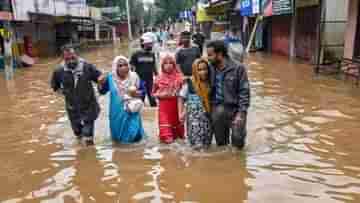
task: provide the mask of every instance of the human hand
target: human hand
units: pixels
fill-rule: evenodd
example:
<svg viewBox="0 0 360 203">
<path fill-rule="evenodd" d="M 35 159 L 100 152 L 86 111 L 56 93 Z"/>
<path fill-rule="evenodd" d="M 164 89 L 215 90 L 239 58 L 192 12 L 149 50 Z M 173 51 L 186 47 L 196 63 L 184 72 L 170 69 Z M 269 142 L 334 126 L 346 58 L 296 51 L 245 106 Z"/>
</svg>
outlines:
<svg viewBox="0 0 360 203">
<path fill-rule="evenodd" d="M 186 118 L 186 113 L 184 112 L 180 112 L 179 115 L 179 119 L 181 123 L 184 123 Z"/>
<path fill-rule="evenodd" d="M 138 91 L 135 91 L 134 96 L 135 97 L 142 97 L 142 92 L 140 90 L 136 90 Z"/>
<path fill-rule="evenodd" d="M 246 116 L 244 112 L 237 112 L 234 119 L 233 120 L 233 125 L 239 125 L 241 126 L 245 120 L 245 116 Z"/>
<path fill-rule="evenodd" d="M 97 79 L 98 84 L 103 85 L 105 83 L 107 76 L 107 74 L 101 74 L 103 75 L 99 76 L 98 81 Z"/>
</svg>

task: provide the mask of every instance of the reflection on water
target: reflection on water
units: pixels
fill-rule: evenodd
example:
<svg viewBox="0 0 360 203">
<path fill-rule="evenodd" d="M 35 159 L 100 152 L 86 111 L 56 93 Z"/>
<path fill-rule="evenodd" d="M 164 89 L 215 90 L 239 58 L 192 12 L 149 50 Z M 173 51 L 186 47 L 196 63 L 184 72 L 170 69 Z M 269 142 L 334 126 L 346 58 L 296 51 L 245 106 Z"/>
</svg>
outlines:
<svg viewBox="0 0 360 203">
<path fill-rule="evenodd" d="M 137 145 L 123 145 L 112 143 L 108 127 L 108 97 L 99 97 L 103 110 L 96 126 L 96 146 L 87 148 L 81 146 L 73 136 L 63 108 L 63 99 L 49 90 L 48 85 L 51 71 L 59 59 L 42 60 L 40 65 L 29 69 L 18 70 L 14 81 L 5 81 L 0 78 L 0 128 L 2 132 L 0 142 L 0 154 L 2 162 L 0 169 L 0 181 L 6 184 L 0 191 L 0 201 L 5 203 L 24 202 L 200 202 L 293 202 L 360 202 L 360 150 L 357 143 L 360 130 L 360 94 L 359 89 L 337 80 L 326 77 L 313 78 L 311 67 L 301 64 L 289 64 L 285 58 L 254 55 L 249 58 L 247 62 L 252 83 L 252 105 L 249 115 L 249 129 L 248 144 L 244 152 L 238 152 L 230 148 L 218 148 L 214 146 L 207 152 L 194 152 L 181 140 L 171 145 L 164 146 L 158 142 L 157 118 L 156 109 L 146 107 L 143 118 L 148 138 Z M 104 49 L 83 56 L 105 71 L 109 71 L 113 55 L 121 53 L 117 50 Z"/>
</svg>

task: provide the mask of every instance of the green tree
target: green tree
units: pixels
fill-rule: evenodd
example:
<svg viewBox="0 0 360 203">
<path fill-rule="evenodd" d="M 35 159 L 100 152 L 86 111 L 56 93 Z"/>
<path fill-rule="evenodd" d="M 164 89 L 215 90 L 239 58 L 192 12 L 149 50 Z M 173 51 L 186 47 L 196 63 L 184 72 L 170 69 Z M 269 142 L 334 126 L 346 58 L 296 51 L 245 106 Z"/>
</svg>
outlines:
<svg viewBox="0 0 360 203">
<path fill-rule="evenodd" d="M 106 0 L 88 0 L 88 4 L 95 7 L 104 7 L 106 4 Z"/>
<path fill-rule="evenodd" d="M 157 19 L 158 23 L 161 23 L 161 21 L 166 21 L 169 17 L 174 19 L 175 18 L 177 17 L 178 13 L 186 9 L 191 9 L 195 2 L 194 0 L 155 0 L 155 4 L 160 10 L 160 11 L 156 13 L 158 14 Z"/>
</svg>

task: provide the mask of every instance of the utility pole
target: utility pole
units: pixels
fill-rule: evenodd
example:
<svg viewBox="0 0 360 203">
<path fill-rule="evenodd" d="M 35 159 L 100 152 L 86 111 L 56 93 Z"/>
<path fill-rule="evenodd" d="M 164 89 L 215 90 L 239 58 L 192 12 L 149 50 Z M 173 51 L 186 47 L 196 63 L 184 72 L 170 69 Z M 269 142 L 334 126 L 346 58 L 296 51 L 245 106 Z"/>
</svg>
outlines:
<svg viewBox="0 0 360 203">
<path fill-rule="evenodd" d="M 129 0 L 126 0 L 127 7 L 127 11 L 128 27 L 128 33 L 129 41 L 132 41 L 132 37 L 131 22 L 130 9 Z"/>
<path fill-rule="evenodd" d="M 14 71 L 13 59 L 12 46 L 12 33 L 11 26 L 9 21 L 6 21 L 4 24 L 5 29 L 4 36 L 4 46 L 5 50 L 4 51 L 5 77 L 6 80 L 11 80 L 13 79 Z"/>
<path fill-rule="evenodd" d="M 132 35 L 131 24 L 130 8 L 129 0 L 126 0 L 127 10 L 128 27 L 128 51 L 130 57 L 131 51 Z"/>
</svg>

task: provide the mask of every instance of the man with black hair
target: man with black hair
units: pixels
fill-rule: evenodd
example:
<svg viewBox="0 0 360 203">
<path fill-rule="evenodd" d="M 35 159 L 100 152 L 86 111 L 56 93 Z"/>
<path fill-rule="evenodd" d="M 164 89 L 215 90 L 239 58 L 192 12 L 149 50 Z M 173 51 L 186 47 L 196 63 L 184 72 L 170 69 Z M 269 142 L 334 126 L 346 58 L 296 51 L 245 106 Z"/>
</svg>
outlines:
<svg viewBox="0 0 360 203">
<path fill-rule="evenodd" d="M 223 41 L 212 41 L 207 46 L 207 51 L 208 59 L 211 65 L 210 74 L 210 98 L 212 107 L 211 108 L 211 117 L 217 145 L 220 146 L 229 144 L 230 129 L 231 131 L 231 141 L 232 145 L 240 149 L 242 149 L 245 145 L 245 140 L 247 133 L 246 129 L 247 113 L 250 103 L 250 87 L 246 69 L 244 65 L 236 63 L 229 58 L 227 48 Z"/>
<path fill-rule="evenodd" d="M 187 31 L 183 31 L 180 35 L 181 45 L 182 43 L 182 48 L 180 48 L 176 54 L 176 61 L 185 77 L 189 78 L 192 74 L 192 65 L 193 63 L 196 59 L 201 57 L 200 49 L 198 47 L 192 46 L 191 45 L 191 33 Z"/>
<path fill-rule="evenodd" d="M 198 28 L 197 26 L 196 31 L 193 35 L 192 38 L 195 44 L 199 47 L 201 55 L 203 52 L 203 46 L 205 42 L 205 35 L 201 32 L 199 26 Z"/>
<path fill-rule="evenodd" d="M 156 69 L 156 56 L 154 52 L 152 51 L 153 47 L 153 40 L 151 37 L 147 36 L 143 36 L 141 39 L 141 45 L 142 49 L 137 51 L 132 55 L 130 59 L 130 63 L 133 67 L 134 71 L 138 74 L 141 80 L 145 82 L 146 92 L 151 107 L 156 107 L 157 105 L 155 98 L 152 96 L 153 78 L 153 77 L 157 75 L 158 73 Z M 145 100 L 145 96 L 141 99 Z"/>
<path fill-rule="evenodd" d="M 94 123 L 100 112 L 100 108 L 97 101 L 92 83 L 97 83 L 103 81 L 105 77 L 102 74 L 95 66 L 87 62 L 76 54 L 74 47 L 70 45 L 63 46 L 63 61 L 54 72 L 51 79 L 51 88 L 56 92 L 62 93 L 65 97 L 66 110 L 74 133 L 77 138 L 84 140 L 87 145 L 93 145 L 94 127 Z"/>
</svg>

